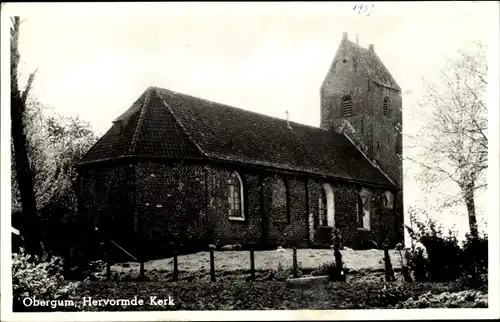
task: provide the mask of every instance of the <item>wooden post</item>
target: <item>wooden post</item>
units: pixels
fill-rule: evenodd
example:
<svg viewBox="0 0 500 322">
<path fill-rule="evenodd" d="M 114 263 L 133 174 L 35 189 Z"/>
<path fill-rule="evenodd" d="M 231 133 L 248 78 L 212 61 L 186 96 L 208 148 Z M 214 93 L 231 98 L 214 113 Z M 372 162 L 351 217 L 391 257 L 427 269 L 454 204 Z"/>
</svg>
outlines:
<svg viewBox="0 0 500 322">
<path fill-rule="evenodd" d="M 335 266 L 335 278 L 337 281 L 341 281 L 345 282 L 346 278 L 345 273 L 343 268 L 342 257 L 340 250 L 340 239 L 339 232 L 338 228 L 334 228 L 333 233 L 333 246 L 334 250 Z"/>
<path fill-rule="evenodd" d="M 106 260 L 106 275 L 107 281 L 110 281 L 111 279 L 111 265 L 109 255 Z"/>
<path fill-rule="evenodd" d="M 140 280 L 143 281 L 145 280 L 145 274 L 144 261 L 141 256 L 140 263 Z"/>
<path fill-rule="evenodd" d="M 298 270 L 297 255 L 297 251 L 296 247 L 293 247 L 293 275 L 296 279 L 298 276 Z"/>
<path fill-rule="evenodd" d="M 178 280 L 178 261 L 177 252 L 174 253 L 173 263 L 174 267 L 173 276 L 173 280 L 174 282 Z"/>
<path fill-rule="evenodd" d="M 214 251 L 212 250 L 210 250 L 210 269 L 211 281 L 214 282 L 216 281 L 215 276 L 215 270 L 214 255 Z"/>
<path fill-rule="evenodd" d="M 251 279 L 253 281 L 255 281 L 255 268 L 254 251 L 252 247 L 250 250 L 250 261 Z"/>
<path fill-rule="evenodd" d="M 389 244 L 385 243 L 384 248 L 384 252 L 385 272 L 386 282 L 391 282 L 395 280 L 394 272 L 390 258 L 388 247 L 388 245 Z"/>
</svg>

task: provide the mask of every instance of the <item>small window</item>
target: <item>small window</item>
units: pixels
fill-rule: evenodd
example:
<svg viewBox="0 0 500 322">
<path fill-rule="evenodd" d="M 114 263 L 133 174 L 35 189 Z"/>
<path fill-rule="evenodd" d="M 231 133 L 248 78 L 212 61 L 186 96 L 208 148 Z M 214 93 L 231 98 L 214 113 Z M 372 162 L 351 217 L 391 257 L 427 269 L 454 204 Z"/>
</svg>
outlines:
<svg viewBox="0 0 500 322">
<path fill-rule="evenodd" d="M 287 221 L 289 225 L 291 222 L 291 201 L 289 185 L 287 180 L 284 180 L 286 192 L 286 203 Z"/>
<path fill-rule="evenodd" d="M 244 220 L 244 214 L 243 191 L 243 183 L 240 176 L 237 172 L 233 172 L 227 181 L 228 185 L 227 186 L 229 209 L 228 211 L 229 219 L 234 220 Z"/>
<path fill-rule="evenodd" d="M 319 211 L 319 222 L 320 226 L 326 226 L 328 225 L 327 214 L 327 199 L 325 189 L 321 188 L 321 195 L 319 199 L 318 209 Z"/>
<path fill-rule="evenodd" d="M 385 97 L 383 101 L 383 115 L 387 117 L 391 117 L 391 107 L 390 102 L 388 97 Z"/>
<path fill-rule="evenodd" d="M 348 95 L 343 97 L 342 101 L 343 115 L 344 117 L 348 117 L 352 116 L 352 100 L 350 96 Z"/>
<path fill-rule="evenodd" d="M 384 208 L 389 209 L 393 209 L 394 201 L 394 195 L 389 191 L 385 191 L 383 195 L 383 204 Z"/>
<path fill-rule="evenodd" d="M 113 127 L 112 125 L 113 133 L 113 134 L 118 135 L 122 134 L 123 126 L 123 121 L 115 121 L 117 122 L 113 122 Z"/>
<path fill-rule="evenodd" d="M 363 228 L 363 202 L 361 196 L 358 195 L 357 199 L 356 208 L 356 217 L 357 227 L 359 228 Z"/>
<path fill-rule="evenodd" d="M 371 194 L 367 189 L 362 189 L 358 195 L 357 210 L 357 221 L 358 227 L 369 231 L 371 229 L 370 216 L 370 210 L 371 206 L 370 204 Z"/>
</svg>

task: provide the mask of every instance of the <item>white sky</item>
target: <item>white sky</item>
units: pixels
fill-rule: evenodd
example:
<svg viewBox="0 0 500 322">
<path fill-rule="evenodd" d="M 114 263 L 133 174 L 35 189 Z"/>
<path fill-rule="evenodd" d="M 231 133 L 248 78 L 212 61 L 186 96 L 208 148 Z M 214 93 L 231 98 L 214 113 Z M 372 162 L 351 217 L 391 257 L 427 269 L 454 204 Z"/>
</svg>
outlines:
<svg viewBox="0 0 500 322">
<path fill-rule="evenodd" d="M 81 118 L 90 122 L 97 133 L 103 133 L 109 128 L 113 119 L 124 111 L 149 86 L 158 86 L 265 114 L 284 118 L 287 109 L 292 121 L 318 126 L 320 113 L 319 89 L 344 32 L 349 32 L 349 39 L 355 40 L 358 33 L 360 45 L 375 44 L 375 50 L 403 89 L 403 109 L 410 112 L 418 98 L 421 78 L 428 77 L 439 67 L 444 55 L 454 53 L 472 40 L 481 40 L 487 43 L 493 39 L 489 32 L 499 27 L 491 18 L 498 13 L 498 5 L 494 3 L 446 2 L 424 2 L 376 3 L 370 15 L 353 12 L 354 2 L 285 3 L 167 3 L 145 4 L 135 3 L 105 4 L 9 4 L 22 11 L 21 17 L 26 21 L 21 25 L 20 48 L 23 64 L 20 71 L 25 76 L 34 69 L 38 70 L 33 90 L 42 102 L 67 115 L 79 114 Z M 405 181 L 405 204 L 427 204 L 415 184 L 414 171 L 407 166 Z M 442 214 L 436 218 L 443 222 L 456 224 L 460 231 L 467 228 L 467 217 L 452 217 Z M 404 131 L 419 128 L 419 120 L 410 120 L 405 112 Z"/>
</svg>

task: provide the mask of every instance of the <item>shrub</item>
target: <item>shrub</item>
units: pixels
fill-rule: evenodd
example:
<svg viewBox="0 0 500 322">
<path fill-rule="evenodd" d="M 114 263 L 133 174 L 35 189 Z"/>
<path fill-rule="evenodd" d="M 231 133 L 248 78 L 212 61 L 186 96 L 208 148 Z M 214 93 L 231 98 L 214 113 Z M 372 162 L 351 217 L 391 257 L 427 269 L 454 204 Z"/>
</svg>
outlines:
<svg viewBox="0 0 500 322">
<path fill-rule="evenodd" d="M 436 222 L 428 218 L 426 222 L 415 219 L 415 213 L 411 213 L 412 219 L 415 224 L 415 228 L 406 227 L 410 236 L 415 243 L 413 247 L 407 251 L 406 256 L 408 265 L 414 274 L 415 280 L 420 281 L 430 280 L 433 281 L 446 281 L 455 280 L 460 278 L 468 282 L 478 283 L 485 282 L 481 278 L 481 276 L 487 275 L 488 265 L 488 240 L 486 235 L 475 239 L 468 235 L 461 247 L 456 235 L 450 230 L 446 236 L 443 232 L 442 227 L 437 226 Z"/>
<path fill-rule="evenodd" d="M 474 286 L 483 284 L 487 285 L 488 267 L 488 235 L 480 236 L 478 238 L 474 238 L 468 233 L 462 245 L 462 256 L 461 260 L 463 269 L 463 273 L 462 280 L 467 284 Z"/>
<path fill-rule="evenodd" d="M 483 308 L 488 307 L 488 296 L 478 291 L 470 290 L 452 293 L 448 292 L 443 292 L 439 294 L 432 294 L 430 291 L 415 298 L 409 298 L 405 301 L 399 303 L 395 305 L 395 308 L 403 308 L 407 309 L 414 308 L 461 308 L 465 307 L 476 308 Z"/>
<path fill-rule="evenodd" d="M 80 283 L 70 282 L 64 281 L 63 272 L 63 260 L 59 257 L 51 257 L 45 256 L 41 257 L 33 257 L 22 250 L 18 253 L 12 254 L 12 272 L 13 294 L 13 307 L 14 311 L 25 311 L 31 309 L 23 305 L 23 299 L 27 297 L 48 300 L 64 299 L 75 292 Z M 49 307 L 36 307 L 37 310 Z"/>
<path fill-rule="evenodd" d="M 294 277 L 293 267 L 288 267 L 284 268 L 281 264 L 282 263 L 278 263 L 278 266 L 276 270 L 272 271 L 272 274 L 275 280 L 283 281 Z M 297 269 L 297 277 L 299 277 L 303 276 L 303 271 L 300 265 Z"/>
<path fill-rule="evenodd" d="M 396 304 L 409 298 L 409 295 L 407 295 L 403 288 L 397 284 L 387 283 L 383 287 L 378 293 L 378 297 L 383 306 L 396 305 Z"/>
</svg>

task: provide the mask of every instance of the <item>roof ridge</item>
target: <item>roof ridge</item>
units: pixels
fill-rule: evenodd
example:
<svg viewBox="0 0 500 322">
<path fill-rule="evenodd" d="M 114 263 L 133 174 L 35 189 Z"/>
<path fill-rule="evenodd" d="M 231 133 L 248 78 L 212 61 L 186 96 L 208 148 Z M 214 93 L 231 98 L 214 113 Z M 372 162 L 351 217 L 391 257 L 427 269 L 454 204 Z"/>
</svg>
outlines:
<svg viewBox="0 0 500 322">
<path fill-rule="evenodd" d="M 363 151 L 359 149 L 353 141 L 346 133 L 342 132 L 342 133 L 350 142 L 369 162 L 372 166 L 380 171 L 392 184 L 396 185 L 392 179 L 377 165 L 371 160 L 368 157 Z"/>
<path fill-rule="evenodd" d="M 129 152 L 130 154 L 134 154 L 136 147 L 139 134 L 143 124 L 146 113 L 146 111 L 150 102 L 151 94 L 151 88 L 146 89 L 146 96 L 142 104 L 140 115 L 135 128 L 130 145 Z"/>
<path fill-rule="evenodd" d="M 194 99 L 204 101 L 209 103 L 214 104 L 220 107 L 239 110 L 251 114 L 263 117 L 279 120 L 286 124 L 287 120 L 274 116 L 264 114 L 234 106 L 228 104 L 222 103 L 199 97 L 194 96 L 189 94 L 179 92 L 164 88 L 158 87 L 151 87 L 157 90 L 162 90 L 170 92 L 176 95 L 182 95 Z M 321 130 L 326 131 L 326 130 L 316 126 L 301 123 L 293 121 L 289 121 L 289 123 L 295 124 L 299 126 L 307 127 Z"/>
<path fill-rule="evenodd" d="M 152 87 L 152 88 L 155 92 L 162 103 L 166 108 L 168 112 L 172 115 L 176 123 L 181 129 L 187 137 L 190 142 L 197 148 L 202 155 L 208 158 L 209 158 L 208 154 L 201 148 L 199 144 L 195 141 L 182 122 L 178 119 L 177 115 L 173 112 L 169 105 L 165 102 L 164 98 L 159 95 L 157 87 Z M 183 93 L 179 93 L 177 94 L 181 94 Z"/>
<path fill-rule="evenodd" d="M 392 89 L 401 91 L 401 87 L 395 79 L 394 77 L 377 53 L 377 52 L 364 47 L 350 40 L 346 40 L 347 48 L 351 47 L 350 53 L 355 54 L 357 53 L 353 52 L 352 53 L 352 49 L 362 52 L 362 54 L 366 54 L 372 57 L 376 60 L 376 63 L 380 65 L 389 78 L 389 82 L 394 84 L 386 84 L 382 81 L 379 80 L 377 75 L 373 74 L 373 70 L 369 67 L 368 63 L 364 59 L 360 59 L 361 63 L 371 79 L 376 83 L 384 87 Z"/>
</svg>

